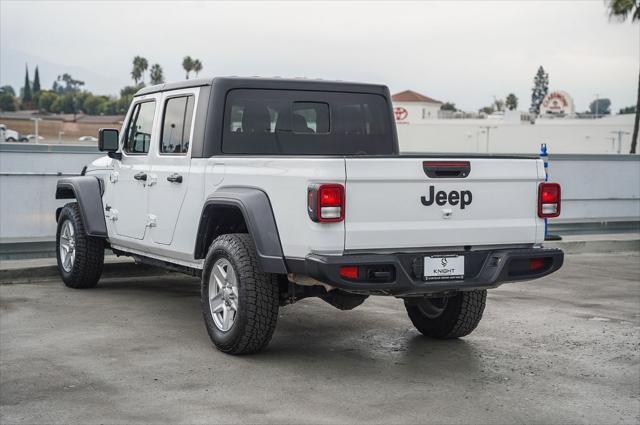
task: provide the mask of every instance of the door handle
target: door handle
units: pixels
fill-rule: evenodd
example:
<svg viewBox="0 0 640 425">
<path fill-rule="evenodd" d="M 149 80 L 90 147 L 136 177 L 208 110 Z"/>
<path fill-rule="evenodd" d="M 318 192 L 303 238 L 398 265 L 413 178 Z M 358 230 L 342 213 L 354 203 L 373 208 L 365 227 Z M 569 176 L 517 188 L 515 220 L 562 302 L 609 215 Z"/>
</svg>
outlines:
<svg viewBox="0 0 640 425">
<path fill-rule="evenodd" d="M 182 176 L 176 173 L 172 174 L 167 177 L 167 181 L 175 183 L 182 183 L 182 179 L 183 180 Z"/>
<path fill-rule="evenodd" d="M 134 179 L 144 181 L 148 180 L 147 179 L 147 174 L 143 172 L 140 172 L 134 175 Z"/>
</svg>

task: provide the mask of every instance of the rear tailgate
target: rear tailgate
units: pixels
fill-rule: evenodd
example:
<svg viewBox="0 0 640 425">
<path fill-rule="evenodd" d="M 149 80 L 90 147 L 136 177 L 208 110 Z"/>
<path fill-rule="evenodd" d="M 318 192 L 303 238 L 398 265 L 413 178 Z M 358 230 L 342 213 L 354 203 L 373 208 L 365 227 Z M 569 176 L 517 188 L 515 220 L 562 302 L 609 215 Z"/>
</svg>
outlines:
<svg viewBox="0 0 640 425">
<path fill-rule="evenodd" d="M 537 189 L 544 172 L 542 161 L 528 158 L 477 158 L 441 159 L 410 157 L 387 158 L 346 158 L 346 193 L 345 250 L 396 249 L 541 243 L 544 236 L 543 221 L 537 217 Z M 453 178 L 444 173 L 428 177 L 424 167 L 432 169 L 433 163 L 440 162 L 453 166 L 468 162 L 469 168 L 467 177 Z"/>
</svg>

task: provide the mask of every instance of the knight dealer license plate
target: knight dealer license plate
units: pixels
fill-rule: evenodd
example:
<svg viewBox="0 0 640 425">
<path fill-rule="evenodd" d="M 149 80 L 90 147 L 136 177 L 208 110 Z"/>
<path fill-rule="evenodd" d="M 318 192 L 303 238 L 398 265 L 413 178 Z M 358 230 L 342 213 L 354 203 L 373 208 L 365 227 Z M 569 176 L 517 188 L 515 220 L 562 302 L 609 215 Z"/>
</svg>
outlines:
<svg viewBox="0 0 640 425">
<path fill-rule="evenodd" d="M 464 278 L 464 256 L 431 256 L 427 257 L 424 257 L 424 277 L 426 281 L 443 280 L 455 280 Z"/>
</svg>

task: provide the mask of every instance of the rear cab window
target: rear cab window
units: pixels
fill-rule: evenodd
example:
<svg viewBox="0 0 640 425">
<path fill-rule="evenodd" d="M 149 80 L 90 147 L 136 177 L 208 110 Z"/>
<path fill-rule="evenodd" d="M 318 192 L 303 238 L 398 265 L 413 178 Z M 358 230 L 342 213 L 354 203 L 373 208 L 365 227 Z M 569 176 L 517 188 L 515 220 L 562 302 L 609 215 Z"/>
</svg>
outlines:
<svg viewBox="0 0 640 425">
<path fill-rule="evenodd" d="M 385 97 L 377 94 L 282 90 L 235 89 L 228 92 L 226 101 L 223 127 L 222 152 L 226 154 L 296 155 L 386 155 L 393 154 L 394 144 L 390 118 L 389 106 Z"/>
<path fill-rule="evenodd" d="M 159 148 L 160 154 L 185 155 L 188 151 L 190 143 L 190 136 L 194 105 L 194 95 L 182 95 L 168 98 L 165 102 L 165 106 L 162 119 L 162 127 Z"/>
</svg>

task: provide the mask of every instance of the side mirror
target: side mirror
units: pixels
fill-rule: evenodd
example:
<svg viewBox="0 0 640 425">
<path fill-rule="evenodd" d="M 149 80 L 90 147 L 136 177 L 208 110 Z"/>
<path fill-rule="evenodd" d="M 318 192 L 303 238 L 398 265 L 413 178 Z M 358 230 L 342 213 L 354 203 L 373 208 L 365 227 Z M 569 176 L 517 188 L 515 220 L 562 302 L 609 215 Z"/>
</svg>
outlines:
<svg viewBox="0 0 640 425">
<path fill-rule="evenodd" d="M 119 148 L 119 131 L 116 129 L 105 128 L 101 128 L 99 131 L 98 144 L 98 148 L 100 151 L 107 152 L 109 157 L 116 159 L 121 159 L 121 154 L 116 152 Z"/>
</svg>

